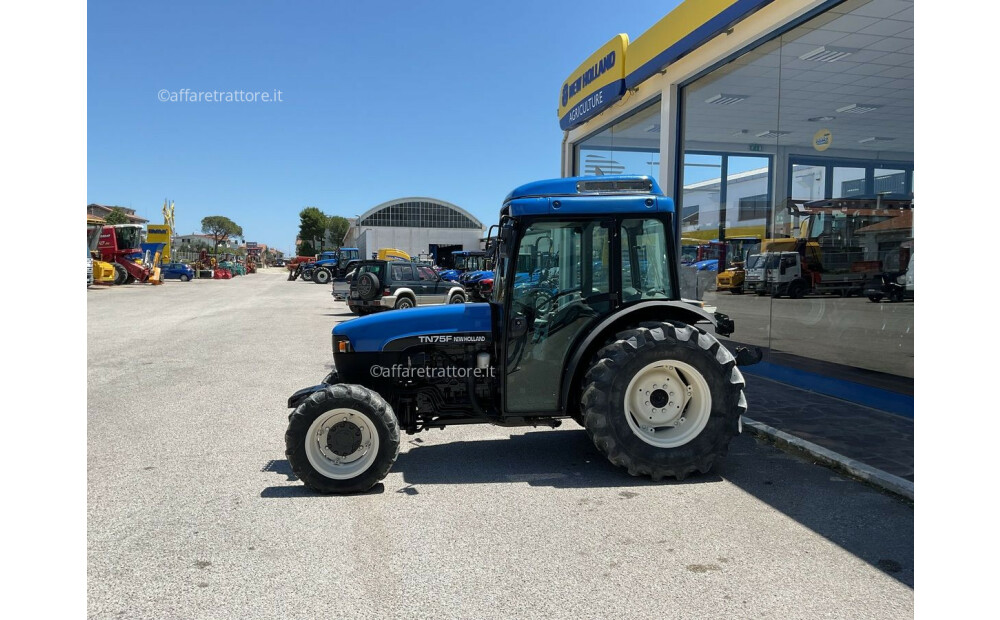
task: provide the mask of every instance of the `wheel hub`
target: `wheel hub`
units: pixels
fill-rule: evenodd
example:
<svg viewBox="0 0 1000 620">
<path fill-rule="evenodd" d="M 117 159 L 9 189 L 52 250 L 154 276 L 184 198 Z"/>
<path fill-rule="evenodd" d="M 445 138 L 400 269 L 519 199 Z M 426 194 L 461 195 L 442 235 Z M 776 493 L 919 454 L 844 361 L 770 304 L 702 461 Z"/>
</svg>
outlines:
<svg viewBox="0 0 1000 620">
<path fill-rule="evenodd" d="M 347 421 L 341 421 L 333 426 L 328 433 L 327 438 L 327 448 L 334 454 L 341 457 L 345 457 L 351 455 L 361 447 L 362 439 L 362 430 L 356 425 Z"/>
<path fill-rule="evenodd" d="M 673 366 L 667 365 L 646 370 L 631 389 L 628 398 L 629 409 L 639 426 L 650 429 L 675 426 L 684 422 L 682 414 L 691 396 L 691 390 L 683 381 Z"/>
</svg>

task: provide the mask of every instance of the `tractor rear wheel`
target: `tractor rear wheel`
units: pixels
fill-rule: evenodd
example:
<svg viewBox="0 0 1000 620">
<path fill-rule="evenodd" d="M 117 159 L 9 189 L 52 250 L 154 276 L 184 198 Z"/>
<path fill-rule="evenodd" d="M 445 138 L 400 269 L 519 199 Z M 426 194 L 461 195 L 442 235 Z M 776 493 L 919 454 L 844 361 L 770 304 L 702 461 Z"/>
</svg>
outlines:
<svg viewBox="0 0 1000 620">
<path fill-rule="evenodd" d="M 745 383 L 732 354 L 704 330 L 683 323 L 649 322 L 616 334 L 616 340 L 599 351 L 585 376 L 582 409 L 584 426 L 598 449 L 614 464 L 625 468 L 634 476 L 650 476 L 655 480 L 670 476 L 680 480 L 692 472 L 708 472 L 717 459 L 726 454 L 730 440 L 740 429 L 740 419 L 747 407 L 743 389 Z"/>
<path fill-rule="evenodd" d="M 312 282 L 319 284 L 326 284 L 330 282 L 332 278 L 332 274 L 327 268 L 321 268 L 314 271 L 312 278 Z"/>
<path fill-rule="evenodd" d="M 378 393 L 362 386 L 336 383 L 314 393 L 299 405 L 289 417 L 289 425 L 285 435 L 286 447 L 285 454 L 294 473 L 307 486 L 321 493 L 354 493 L 367 491 L 385 477 L 398 456 L 399 448 L 399 425 L 392 408 Z"/>
</svg>

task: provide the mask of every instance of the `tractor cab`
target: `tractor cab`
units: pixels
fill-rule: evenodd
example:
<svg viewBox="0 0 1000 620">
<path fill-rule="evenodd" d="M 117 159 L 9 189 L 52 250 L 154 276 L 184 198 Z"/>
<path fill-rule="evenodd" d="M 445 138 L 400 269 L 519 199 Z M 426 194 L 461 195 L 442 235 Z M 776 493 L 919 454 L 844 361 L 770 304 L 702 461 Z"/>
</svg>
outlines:
<svg viewBox="0 0 1000 620">
<path fill-rule="evenodd" d="M 296 474 L 310 487 L 326 492 L 364 491 L 385 475 L 394 457 L 373 452 L 381 442 L 398 451 L 398 431 L 410 433 L 457 424 L 486 423 L 502 426 L 558 426 L 568 417 L 587 428 L 599 450 L 634 475 L 685 477 L 688 473 L 707 471 L 736 431 L 746 407 L 738 365 L 759 362 L 759 353 L 737 349 L 733 355 L 711 333 L 727 336 L 735 329 L 730 318 L 680 298 L 675 243 L 677 223 L 673 200 L 663 195 L 653 179 L 642 176 L 604 176 L 555 179 L 523 185 L 507 195 L 489 239 L 496 280 L 488 301 L 391 311 L 338 323 L 333 329 L 334 370 L 321 384 L 295 392 L 287 404 L 294 409 L 286 438 L 287 454 Z"/>
</svg>

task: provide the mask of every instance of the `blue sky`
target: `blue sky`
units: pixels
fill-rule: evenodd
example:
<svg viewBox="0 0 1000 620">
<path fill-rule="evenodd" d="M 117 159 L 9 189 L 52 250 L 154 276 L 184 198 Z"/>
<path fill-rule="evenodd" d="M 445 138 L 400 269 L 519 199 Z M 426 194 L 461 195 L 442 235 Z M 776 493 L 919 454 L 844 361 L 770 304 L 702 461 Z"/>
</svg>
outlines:
<svg viewBox="0 0 1000 620">
<path fill-rule="evenodd" d="M 678 1 L 635 1 L 615 6 L 599 1 L 506 2 L 328 1 L 214 3 L 210 2 L 141 3 L 91 0 L 88 10 L 88 202 L 128 206 L 157 222 L 164 198 L 175 200 L 178 233 L 196 232 L 204 215 L 226 215 L 242 226 L 247 239 L 290 251 L 297 231 L 298 213 L 305 205 L 350 217 L 386 200 L 409 195 L 433 196 L 463 206 L 487 224 L 495 221 L 502 198 L 519 183 L 558 176 L 561 138 L 556 111 L 561 82 L 594 51 L 620 31 L 634 39 L 670 11 Z M 282 102 L 159 102 L 158 92 L 186 89 L 193 91 L 282 91 Z"/>
</svg>

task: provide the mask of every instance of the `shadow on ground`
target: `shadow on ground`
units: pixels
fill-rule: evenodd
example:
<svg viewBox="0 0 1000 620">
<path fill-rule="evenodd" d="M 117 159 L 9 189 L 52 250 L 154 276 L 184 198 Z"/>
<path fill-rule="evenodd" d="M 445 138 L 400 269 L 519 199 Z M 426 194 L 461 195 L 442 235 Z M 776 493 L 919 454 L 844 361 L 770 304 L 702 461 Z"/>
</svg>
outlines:
<svg viewBox="0 0 1000 620">
<path fill-rule="evenodd" d="M 396 492 L 417 497 L 422 485 L 453 484 L 526 483 L 533 487 L 576 488 L 622 488 L 623 497 L 637 487 L 730 483 L 912 588 L 913 584 L 913 511 L 910 503 L 792 455 L 744 434 L 732 441 L 729 454 L 708 475 L 696 475 L 679 482 L 675 480 L 656 481 L 632 477 L 599 454 L 583 430 L 533 432 L 501 439 L 425 445 L 420 437 L 402 437 L 410 446 L 408 451 L 400 454 L 392 470 L 401 474 L 407 486 Z M 261 493 L 261 497 L 318 497 L 301 485 L 268 487 Z M 286 461 L 273 461 L 264 469 L 295 479 Z"/>
</svg>

